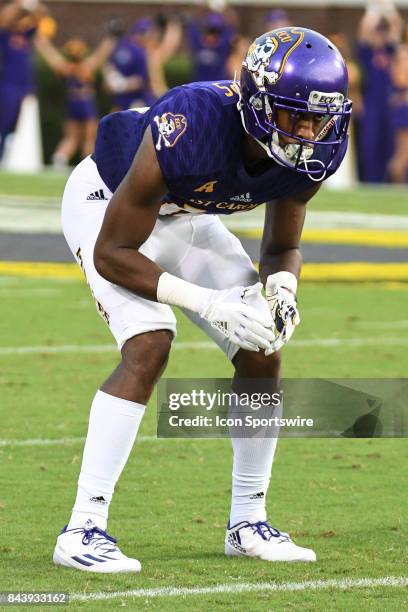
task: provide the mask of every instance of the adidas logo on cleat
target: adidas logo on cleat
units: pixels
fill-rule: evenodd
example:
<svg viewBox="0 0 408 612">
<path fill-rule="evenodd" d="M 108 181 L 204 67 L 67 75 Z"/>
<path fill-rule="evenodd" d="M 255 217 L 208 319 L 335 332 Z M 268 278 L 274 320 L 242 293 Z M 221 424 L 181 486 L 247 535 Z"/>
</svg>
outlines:
<svg viewBox="0 0 408 612">
<path fill-rule="evenodd" d="M 231 546 L 243 553 L 246 553 L 246 549 L 237 541 L 239 537 L 239 535 L 237 538 L 237 534 L 235 532 L 233 533 L 228 535 L 228 541 Z"/>
<path fill-rule="evenodd" d="M 105 197 L 104 190 L 102 189 L 96 190 L 98 191 L 93 192 L 87 196 L 87 201 L 103 200 L 107 200 L 109 199 Z"/>
</svg>

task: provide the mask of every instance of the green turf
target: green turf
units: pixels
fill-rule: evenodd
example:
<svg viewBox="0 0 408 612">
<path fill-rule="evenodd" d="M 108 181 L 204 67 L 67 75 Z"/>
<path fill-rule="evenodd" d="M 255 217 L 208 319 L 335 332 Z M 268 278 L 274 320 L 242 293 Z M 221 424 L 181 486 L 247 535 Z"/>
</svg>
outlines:
<svg viewBox="0 0 408 612">
<path fill-rule="evenodd" d="M 408 215 L 408 189 L 405 187 L 376 186 L 373 185 L 369 186 L 362 186 L 353 189 L 338 191 L 322 188 L 309 204 L 310 210 L 353 212 L 384 214 L 404 215 Z"/>
<path fill-rule="evenodd" d="M 404 215 L 408 214 L 408 189 L 404 187 L 376 186 L 363 186 L 343 191 L 330 190 L 322 188 L 309 205 L 311 210 L 372 213 Z M 32 175 L 22 175 L 0 171 L 0 195 L 23 195 L 42 196 L 60 198 L 66 181 L 66 175 L 49 171 Z"/>
<path fill-rule="evenodd" d="M 23 174 L 0 171 L 0 194 L 9 195 L 13 195 L 42 196 L 60 198 L 67 180 L 68 172 L 54 172 L 50 170 L 45 172 L 32 174 Z"/>
<path fill-rule="evenodd" d="M 286 439 L 280 440 L 268 505 L 274 523 L 294 535 L 299 543 L 316 548 L 319 562 L 312 565 L 269 564 L 248 560 L 228 560 L 222 555 L 224 529 L 229 507 L 231 456 L 229 440 L 163 440 L 138 442 L 118 486 L 112 505 L 110 531 L 119 538 L 125 552 L 139 556 L 144 567 L 140 576 L 102 576 L 73 572 L 52 566 L 51 556 L 56 534 L 66 522 L 74 497 L 82 449 L 81 442 L 54 446 L 0 446 L 1 468 L 0 514 L 2 527 L 0 590 L 65 590 L 75 594 L 167 586 L 199 587 L 225 583 L 293 582 L 319 579 L 397 576 L 406 575 L 406 527 L 407 449 L 406 440 Z M 405 285 L 306 285 L 300 289 L 301 324 L 296 339 L 379 337 L 378 345 L 333 348 L 289 346 L 285 349 L 284 375 L 308 377 L 404 377 L 407 371 L 408 327 L 404 317 L 408 307 L 408 291 Z M 92 354 L 83 353 L 6 355 L 0 353 L 0 413 L 3 439 L 17 439 L 81 437 L 85 434 L 89 405 L 96 387 L 118 362 L 114 352 Z M 81 282 L 4 278 L 0 278 L 1 319 L 0 334 L 2 347 L 111 343 L 109 332 L 95 312 L 87 287 Z M 128 599 L 71 604 L 70 608 L 109 609 L 123 604 L 133 609 L 184 610 L 194 607 L 198 610 L 396 610 L 403 607 L 406 595 L 403 588 L 340 590 L 293 593 L 265 593 Z M 166 375 L 176 377 L 230 376 L 231 368 L 219 351 L 173 349 Z M 206 339 L 180 314 L 178 342 Z M 153 400 L 140 429 L 142 437 L 155 433 L 155 406 Z M 398 337 L 402 343 L 397 345 L 385 339 Z"/>
</svg>

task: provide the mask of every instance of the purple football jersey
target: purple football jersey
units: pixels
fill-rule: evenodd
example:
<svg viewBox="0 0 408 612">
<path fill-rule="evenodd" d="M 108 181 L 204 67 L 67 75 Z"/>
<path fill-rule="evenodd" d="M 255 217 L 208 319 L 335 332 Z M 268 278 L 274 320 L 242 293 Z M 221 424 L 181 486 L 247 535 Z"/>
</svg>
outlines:
<svg viewBox="0 0 408 612">
<path fill-rule="evenodd" d="M 221 81 L 214 83 L 194 83 L 175 88 L 169 91 L 146 112 L 127 111 L 111 114 L 101 120 L 96 143 L 95 158 L 101 177 L 113 192 L 128 171 L 146 129 L 150 126 L 159 164 L 169 191 L 163 199 L 161 214 L 187 213 L 228 214 L 252 209 L 266 202 L 287 197 L 308 189 L 315 184 L 307 176 L 268 160 L 264 172 L 254 175 L 248 172 L 243 159 L 243 140 L 245 133 L 237 107 L 239 96 L 238 84 L 231 81 Z M 332 163 L 327 176 L 334 173 L 343 159 L 347 145 L 346 141 Z"/>
</svg>

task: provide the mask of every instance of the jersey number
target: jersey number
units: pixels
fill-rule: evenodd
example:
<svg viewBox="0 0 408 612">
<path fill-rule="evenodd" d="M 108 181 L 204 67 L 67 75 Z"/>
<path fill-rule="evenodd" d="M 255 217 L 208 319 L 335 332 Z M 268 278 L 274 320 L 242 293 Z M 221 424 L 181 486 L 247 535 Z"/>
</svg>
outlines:
<svg viewBox="0 0 408 612">
<path fill-rule="evenodd" d="M 240 91 L 238 83 L 232 82 L 230 86 L 220 84 L 221 83 L 216 83 L 216 82 L 212 84 L 219 89 L 224 91 L 224 95 L 227 97 L 233 97 L 234 95 L 235 94 L 240 95 Z"/>
</svg>

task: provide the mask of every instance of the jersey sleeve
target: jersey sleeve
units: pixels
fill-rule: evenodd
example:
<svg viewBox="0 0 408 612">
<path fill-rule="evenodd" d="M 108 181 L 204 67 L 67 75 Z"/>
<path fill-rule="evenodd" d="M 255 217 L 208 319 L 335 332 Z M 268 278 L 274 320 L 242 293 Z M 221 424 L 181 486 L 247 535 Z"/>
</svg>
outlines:
<svg viewBox="0 0 408 612">
<path fill-rule="evenodd" d="M 222 145 L 223 138 L 222 125 L 223 108 L 218 99 L 211 91 L 187 86 L 181 86 L 172 90 L 155 104 L 150 113 L 150 124 L 157 157 L 160 166 L 165 180 L 169 188 L 175 188 L 187 177 L 201 176 L 215 173 L 222 165 L 223 156 Z"/>
</svg>

